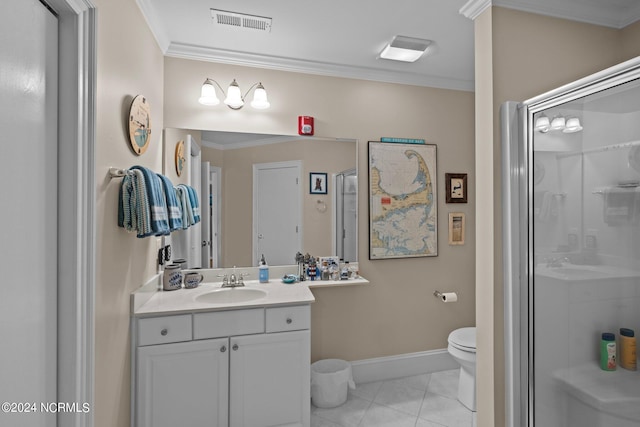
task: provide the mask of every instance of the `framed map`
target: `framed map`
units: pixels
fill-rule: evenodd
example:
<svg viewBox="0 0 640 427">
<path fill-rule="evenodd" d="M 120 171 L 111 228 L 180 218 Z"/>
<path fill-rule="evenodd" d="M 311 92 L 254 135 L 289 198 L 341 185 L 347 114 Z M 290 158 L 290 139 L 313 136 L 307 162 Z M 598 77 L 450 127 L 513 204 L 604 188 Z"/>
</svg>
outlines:
<svg viewBox="0 0 640 427">
<path fill-rule="evenodd" d="M 436 145 L 426 144 L 414 144 L 386 143 L 370 141 L 368 146 L 369 160 L 369 258 L 373 260 L 378 259 L 437 256 L 438 241 L 437 224 L 437 184 Z"/>
</svg>

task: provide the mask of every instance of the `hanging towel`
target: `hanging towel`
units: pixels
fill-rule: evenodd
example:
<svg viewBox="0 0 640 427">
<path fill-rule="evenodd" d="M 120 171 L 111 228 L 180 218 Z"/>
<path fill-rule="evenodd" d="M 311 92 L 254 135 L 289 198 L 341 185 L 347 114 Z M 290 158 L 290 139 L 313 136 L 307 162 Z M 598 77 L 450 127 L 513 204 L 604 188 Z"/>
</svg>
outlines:
<svg viewBox="0 0 640 427">
<path fill-rule="evenodd" d="M 118 225 L 124 228 L 128 231 L 136 231 L 138 237 L 145 237 L 154 234 L 151 224 L 151 213 L 148 200 L 146 184 L 143 172 L 139 170 L 129 170 L 123 179 L 120 189 L 119 195 L 118 218 Z"/>
<path fill-rule="evenodd" d="M 146 187 L 146 192 L 148 203 L 148 207 L 150 214 L 150 221 L 151 233 L 140 237 L 146 237 L 149 235 L 153 235 L 157 236 L 170 234 L 168 219 L 167 208 L 160 178 L 154 172 L 147 168 L 140 166 L 134 166 L 130 169 L 141 171 L 143 175 L 144 186 Z"/>
<path fill-rule="evenodd" d="M 171 182 L 165 175 L 157 174 L 162 184 L 162 189 L 164 193 L 168 214 L 168 225 L 171 232 L 182 228 L 183 225 L 182 220 L 182 211 L 178 201 L 176 191 Z"/>
<path fill-rule="evenodd" d="M 192 212 L 188 198 L 188 192 L 183 184 L 180 184 L 175 187 L 176 194 L 179 204 L 181 208 L 182 218 L 182 228 L 186 229 L 192 224 L 193 218 Z M 191 210 L 191 215 L 189 214 Z"/>
<path fill-rule="evenodd" d="M 200 222 L 200 213 L 199 202 L 198 198 L 197 193 L 193 187 L 187 185 L 187 189 L 189 193 L 189 200 L 191 205 L 193 216 L 193 224 Z"/>
</svg>

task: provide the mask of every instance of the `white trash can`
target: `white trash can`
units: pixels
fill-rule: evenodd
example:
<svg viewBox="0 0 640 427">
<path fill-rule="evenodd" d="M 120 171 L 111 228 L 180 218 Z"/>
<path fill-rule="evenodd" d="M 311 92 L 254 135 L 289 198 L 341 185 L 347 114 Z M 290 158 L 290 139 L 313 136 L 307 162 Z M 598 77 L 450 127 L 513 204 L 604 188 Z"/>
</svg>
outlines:
<svg viewBox="0 0 640 427">
<path fill-rule="evenodd" d="M 311 366 L 311 397 L 313 405 L 320 408 L 332 408 L 344 404 L 347 399 L 348 388 L 355 389 L 355 384 L 353 380 L 351 366 L 348 362 L 338 359 L 324 359 L 313 363 Z"/>
</svg>

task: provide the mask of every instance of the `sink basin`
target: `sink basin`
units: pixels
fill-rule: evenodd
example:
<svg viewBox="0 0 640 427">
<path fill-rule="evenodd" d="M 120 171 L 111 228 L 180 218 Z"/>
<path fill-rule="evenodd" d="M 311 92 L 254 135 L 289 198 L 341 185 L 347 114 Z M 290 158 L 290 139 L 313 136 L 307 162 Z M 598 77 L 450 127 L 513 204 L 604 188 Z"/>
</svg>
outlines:
<svg viewBox="0 0 640 427">
<path fill-rule="evenodd" d="M 254 288 L 238 287 L 234 288 L 222 288 L 197 296 L 196 301 L 203 303 L 223 304 L 227 303 L 238 303 L 247 302 L 263 298 L 267 295 L 267 292 L 263 290 Z"/>
</svg>

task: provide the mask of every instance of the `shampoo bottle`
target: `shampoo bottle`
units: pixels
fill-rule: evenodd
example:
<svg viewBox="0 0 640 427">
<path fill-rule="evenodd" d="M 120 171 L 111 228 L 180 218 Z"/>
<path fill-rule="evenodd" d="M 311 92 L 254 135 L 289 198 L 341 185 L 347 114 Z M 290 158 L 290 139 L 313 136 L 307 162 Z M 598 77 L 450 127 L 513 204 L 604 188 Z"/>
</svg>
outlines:
<svg viewBox="0 0 640 427">
<path fill-rule="evenodd" d="M 268 283 L 269 281 L 269 270 L 263 253 L 262 255 L 259 267 L 259 282 L 262 283 Z"/>
<path fill-rule="evenodd" d="M 612 371 L 616 370 L 616 346 L 615 335 L 612 333 L 602 333 L 600 344 L 600 366 L 602 370 L 608 371 Z"/>
<path fill-rule="evenodd" d="M 634 332 L 632 329 L 624 328 L 620 328 L 620 350 L 619 363 L 622 368 L 629 370 L 636 371 L 637 367 L 636 340 Z"/>
</svg>

